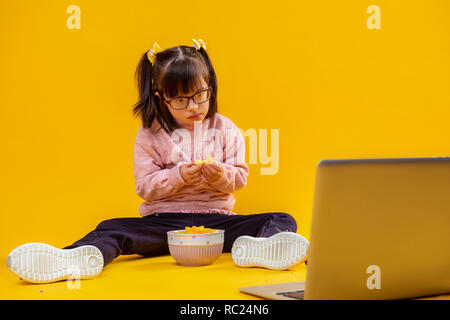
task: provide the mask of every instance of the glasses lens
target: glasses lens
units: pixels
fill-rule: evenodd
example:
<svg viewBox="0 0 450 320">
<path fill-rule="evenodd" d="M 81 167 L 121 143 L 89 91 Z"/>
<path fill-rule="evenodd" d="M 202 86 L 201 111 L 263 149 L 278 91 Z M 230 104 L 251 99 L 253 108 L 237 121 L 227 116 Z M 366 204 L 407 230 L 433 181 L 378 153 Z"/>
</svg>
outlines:
<svg viewBox="0 0 450 320">
<path fill-rule="evenodd" d="M 196 103 L 202 103 L 208 101 L 210 97 L 210 90 L 205 90 L 198 93 L 194 96 L 194 99 Z"/>
<path fill-rule="evenodd" d="M 173 108 L 178 109 L 180 109 L 186 107 L 188 103 L 188 98 L 178 98 L 176 99 L 175 99 L 170 102 Z"/>
</svg>

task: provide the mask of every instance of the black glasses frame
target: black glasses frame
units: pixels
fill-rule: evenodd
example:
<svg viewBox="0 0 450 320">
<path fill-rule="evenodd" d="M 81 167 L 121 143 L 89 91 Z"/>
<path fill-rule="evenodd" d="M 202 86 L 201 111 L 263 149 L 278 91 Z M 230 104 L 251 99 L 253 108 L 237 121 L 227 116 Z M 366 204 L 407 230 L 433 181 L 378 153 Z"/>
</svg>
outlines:
<svg viewBox="0 0 450 320">
<path fill-rule="evenodd" d="M 167 103 L 171 106 L 170 107 L 176 110 L 179 110 L 187 108 L 189 104 L 190 99 L 191 99 L 196 103 L 198 104 L 206 102 L 210 100 L 212 92 L 211 87 L 210 88 L 209 86 L 205 89 L 200 90 L 194 94 L 190 96 L 180 96 L 169 99 L 167 99 L 161 95 L 162 99 Z M 180 99 L 181 98 L 186 98 L 188 99 L 186 105 L 182 107 L 177 108 L 173 106 L 172 107 L 171 101 L 178 99 Z M 194 99 L 194 96 L 204 91 L 208 91 L 209 92 L 209 96 L 208 99 L 203 101 L 199 102 Z"/>
</svg>

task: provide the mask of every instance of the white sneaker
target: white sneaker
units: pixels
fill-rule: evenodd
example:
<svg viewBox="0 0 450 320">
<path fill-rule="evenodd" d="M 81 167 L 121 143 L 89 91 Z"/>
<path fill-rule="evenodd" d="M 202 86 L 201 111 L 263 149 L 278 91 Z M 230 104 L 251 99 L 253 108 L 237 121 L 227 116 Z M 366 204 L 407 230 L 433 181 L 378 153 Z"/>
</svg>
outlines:
<svg viewBox="0 0 450 320">
<path fill-rule="evenodd" d="M 238 237 L 233 244 L 231 252 L 234 263 L 240 267 L 252 267 L 256 266 L 276 270 L 285 270 L 299 265 L 306 261 L 306 255 L 309 243 L 304 237 L 296 233 L 290 232 L 280 232 L 268 238 L 245 236 Z"/>
<path fill-rule="evenodd" d="M 82 246 L 72 249 L 59 249 L 44 243 L 27 243 L 16 248 L 7 256 L 7 265 L 10 270 L 22 279 L 34 283 L 47 283 L 71 278 L 74 279 L 81 279 L 92 278 L 98 275 L 103 269 L 103 256 L 97 247 L 89 245 Z"/>
</svg>

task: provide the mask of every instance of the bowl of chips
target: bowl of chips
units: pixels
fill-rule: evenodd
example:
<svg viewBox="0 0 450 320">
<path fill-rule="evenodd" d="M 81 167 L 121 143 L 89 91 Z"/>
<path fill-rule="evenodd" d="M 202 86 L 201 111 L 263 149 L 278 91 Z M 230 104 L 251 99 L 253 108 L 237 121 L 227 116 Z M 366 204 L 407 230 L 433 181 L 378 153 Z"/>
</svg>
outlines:
<svg viewBox="0 0 450 320">
<path fill-rule="evenodd" d="M 206 228 L 203 226 L 194 226 L 190 227 L 185 227 L 185 230 L 175 230 L 167 232 L 168 240 L 168 245 L 170 253 L 177 263 L 184 266 L 202 266 L 211 264 L 220 256 L 223 250 L 224 238 L 224 230 Z"/>
</svg>

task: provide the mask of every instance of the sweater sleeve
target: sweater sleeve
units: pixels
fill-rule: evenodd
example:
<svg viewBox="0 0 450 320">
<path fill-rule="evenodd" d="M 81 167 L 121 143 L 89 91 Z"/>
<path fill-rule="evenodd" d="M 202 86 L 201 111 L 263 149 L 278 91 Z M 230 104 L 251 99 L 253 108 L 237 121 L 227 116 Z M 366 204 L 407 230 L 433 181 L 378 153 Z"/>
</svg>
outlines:
<svg viewBox="0 0 450 320">
<path fill-rule="evenodd" d="M 232 128 L 227 130 L 225 137 L 224 152 L 223 156 L 224 162 L 221 164 L 224 168 L 224 175 L 218 180 L 209 184 L 219 191 L 226 193 L 232 193 L 244 187 L 247 183 L 247 179 L 249 172 L 249 168 L 245 161 L 245 143 L 242 135 L 239 129 L 233 124 Z"/>
<path fill-rule="evenodd" d="M 168 197 L 178 192 L 186 183 L 182 177 L 179 170 L 182 164 L 181 162 L 169 169 L 164 169 L 159 155 L 155 146 L 155 138 L 150 134 L 144 134 L 141 128 L 136 138 L 134 153 L 134 174 L 137 194 L 146 201 L 160 200 Z"/>
</svg>

